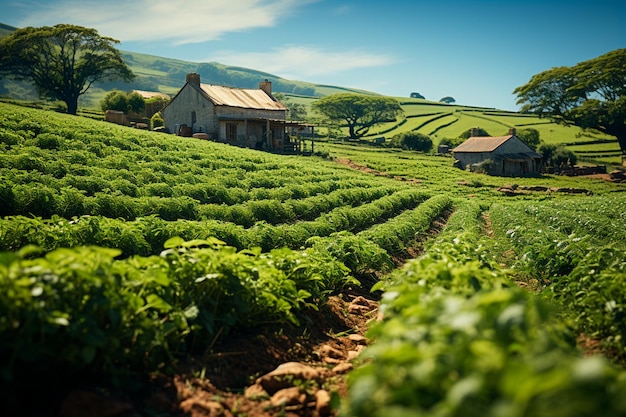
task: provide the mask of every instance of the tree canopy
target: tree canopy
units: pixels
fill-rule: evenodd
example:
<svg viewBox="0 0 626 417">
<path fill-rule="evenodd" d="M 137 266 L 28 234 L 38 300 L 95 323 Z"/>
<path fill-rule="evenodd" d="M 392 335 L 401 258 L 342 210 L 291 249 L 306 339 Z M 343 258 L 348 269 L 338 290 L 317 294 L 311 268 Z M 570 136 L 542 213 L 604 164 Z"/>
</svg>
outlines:
<svg viewBox="0 0 626 417">
<path fill-rule="evenodd" d="M 311 106 L 319 112 L 333 121 L 340 121 L 345 123 L 349 130 L 349 137 L 353 139 L 357 139 L 365 135 L 371 127 L 384 122 L 395 120 L 396 117 L 403 112 L 402 108 L 396 99 L 388 97 L 356 94 L 350 93 L 341 93 L 324 97 L 314 102 Z"/>
<path fill-rule="evenodd" d="M 120 53 L 113 45 L 120 42 L 112 38 L 100 36 L 96 30 L 68 24 L 60 24 L 52 27 L 29 27 L 16 30 L 10 35 L 0 39 L 0 75 L 33 82 L 41 97 L 66 102 L 68 114 L 77 114 L 78 100 L 96 81 L 113 81 L 120 78 L 126 81 L 133 80 L 134 74 L 124 62 Z"/>
<path fill-rule="evenodd" d="M 118 90 L 114 90 L 109 92 L 100 103 L 102 110 L 114 110 L 121 111 L 125 113 L 131 112 L 140 113 L 145 109 L 146 103 L 143 97 L 139 93 L 135 92 L 126 93 Z"/>
<path fill-rule="evenodd" d="M 413 92 L 410 94 L 410 98 L 426 99 L 425 98 L 424 96 L 417 92 Z"/>
<path fill-rule="evenodd" d="M 515 89 L 514 93 L 518 98 L 517 103 L 523 105 L 522 110 L 546 115 L 564 123 L 573 124 L 583 128 L 592 128 L 617 138 L 622 154 L 622 158 L 626 158 L 626 49 L 618 49 L 593 59 L 579 63 L 571 67 L 556 67 L 534 75 L 528 83 Z"/>
<path fill-rule="evenodd" d="M 453 97 L 449 96 L 445 96 L 438 101 L 441 102 L 449 104 L 452 104 L 456 102 L 456 101 Z"/>
<path fill-rule="evenodd" d="M 535 149 L 540 145 L 541 141 L 540 137 L 540 133 L 537 129 L 531 128 L 527 128 L 523 129 L 518 129 L 516 135 L 526 144 L 532 148 Z"/>
</svg>

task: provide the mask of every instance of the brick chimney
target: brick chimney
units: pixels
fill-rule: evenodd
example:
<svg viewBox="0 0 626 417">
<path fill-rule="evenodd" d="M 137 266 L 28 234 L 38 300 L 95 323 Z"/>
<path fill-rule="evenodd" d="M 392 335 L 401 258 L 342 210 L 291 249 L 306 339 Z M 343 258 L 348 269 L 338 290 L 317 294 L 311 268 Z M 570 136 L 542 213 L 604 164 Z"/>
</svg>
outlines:
<svg viewBox="0 0 626 417">
<path fill-rule="evenodd" d="M 265 92 L 270 96 L 272 96 L 272 82 L 267 79 L 265 79 L 265 80 L 259 83 L 259 88 Z"/>
<path fill-rule="evenodd" d="M 516 135 L 516 129 L 514 128 L 510 128 L 509 131 L 509 135 L 514 136 Z"/>
<path fill-rule="evenodd" d="M 200 87 L 200 75 L 196 73 L 188 73 L 186 76 L 186 82 L 195 86 Z"/>
</svg>

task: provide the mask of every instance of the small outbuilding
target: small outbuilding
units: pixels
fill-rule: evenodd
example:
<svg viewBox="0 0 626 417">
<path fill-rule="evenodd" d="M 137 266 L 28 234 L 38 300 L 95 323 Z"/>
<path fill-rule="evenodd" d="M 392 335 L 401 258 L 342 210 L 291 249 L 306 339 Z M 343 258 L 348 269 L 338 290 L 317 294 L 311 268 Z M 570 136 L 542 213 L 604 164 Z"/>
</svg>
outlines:
<svg viewBox="0 0 626 417">
<path fill-rule="evenodd" d="M 200 75 L 195 73 L 187 74 L 186 83 L 161 112 L 167 132 L 183 136 L 193 136 L 238 146 L 283 153 L 304 153 L 304 137 L 311 139 L 311 147 L 307 152 L 313 152 L 313 134 L 311 126 L 287 120 L 287 108 L 272 95 L 271 82 L 267 80 L 261 82 L 258 89 L 245 89 L 200 83 Z"/>
<path fill-rule="evenodd" d="M 510 128 L 509 135 L 497 137 L 490 137 L 472 136 L 460 145 L 452 149 L 452 153 L 455 159 L 455 166 L 472 171 L 482 171 L 490 175 L 509 176 L 531 176 L 540 174 L 542 167 L 542 156 L 536 152 L 518 137 L 514 128 Z"/>
</svg>

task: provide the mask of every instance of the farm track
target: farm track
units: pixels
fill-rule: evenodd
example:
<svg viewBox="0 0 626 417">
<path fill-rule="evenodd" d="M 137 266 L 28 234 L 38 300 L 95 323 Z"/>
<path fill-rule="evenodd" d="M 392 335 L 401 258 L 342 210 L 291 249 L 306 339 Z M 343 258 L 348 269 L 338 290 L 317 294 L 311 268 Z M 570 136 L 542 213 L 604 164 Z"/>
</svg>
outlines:
<svg viewBox="0 0 626 417">
<path fill-rule="evenodd" d="M 336 158 L 335 161 L 336 162 L 351 168 L 372 175 L 393 178 L 400 181 L 412 183 L 420 183 L 421 181 L 417 179 L 408 179 L 404 177 L 396 176 L 395 177 L 381 171 L 375 170 L 366 166 L 357 164 L 351 160 L 347 158 Z"/>
</svg>

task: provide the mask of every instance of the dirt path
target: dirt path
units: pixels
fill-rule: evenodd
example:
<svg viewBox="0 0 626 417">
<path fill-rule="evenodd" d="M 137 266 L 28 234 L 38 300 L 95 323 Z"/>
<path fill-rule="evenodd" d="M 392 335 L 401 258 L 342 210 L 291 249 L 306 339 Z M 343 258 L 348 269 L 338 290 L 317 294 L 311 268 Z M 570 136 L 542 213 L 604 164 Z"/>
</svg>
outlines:
<svg viewBox="0 0 626 417">
<path fill-rule="evenodd" d="M 373 175 L 386 177 L 395 179 L 399 181 L 415 183 L 420 183 L 421 181 L 417 179 L 412 179 L 404 177 L 398 176 L 392 176 L 387 173 L 370 168 L 366 166 L 357 164 L 351 160 L 347 158 L 337 158 L 333 160 L 338 164 L 344 165 L 356 170 Z"/>
</svg>

